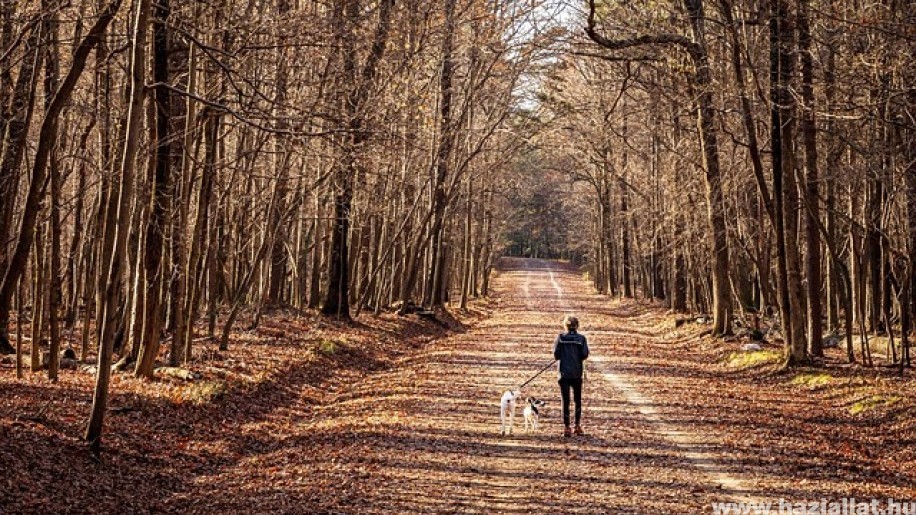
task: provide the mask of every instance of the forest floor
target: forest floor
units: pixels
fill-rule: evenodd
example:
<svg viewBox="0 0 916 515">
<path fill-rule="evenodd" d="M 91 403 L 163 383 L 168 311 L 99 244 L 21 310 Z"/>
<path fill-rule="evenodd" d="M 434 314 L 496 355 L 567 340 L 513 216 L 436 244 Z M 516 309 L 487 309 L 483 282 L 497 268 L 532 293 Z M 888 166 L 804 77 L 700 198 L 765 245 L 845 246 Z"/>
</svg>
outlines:
<svg viewBox="0 0 916 515">
<path fill-rule="evenodd" d="M 59 384 L 32 377 L 17 381 L 8 363 L 0 369 L 0 513 L 492 513 L 711 513 L 714 502 L 896 499 L 916 501 L 916 382 L 910 373 L 902 380 L 887 370 L 844 366 L 832 358 L 825 367 L 780 373 L 772 362 L 776 347 L 744 354 L 741 341 L 725 342 L 702 336 L 705 326 L 691 322 L 675 328 L 674 316 L 651 304 L 599 296 L 577 271 L 557 262 L 507 259 L 493 281 L 494 296 L 445 328 L 411 318 L 363 317 L 350 328 L 314 317 L 268 316 L 258 330 L 240 335 L 225 354 L 210 352 L 191 367 L 203 376 L 192 382 L 166 378 L 151 382 L 116 374 L 101 464 L 92 460 L 80 438 L 91 398 L 91 374 L 65 371 Z M 513 436 L 499 436 L 499 398 L 504 390 L 520 383 L 551 360 L 552 342 L 567 311 L 578 315 L 592 351 L 584 393 L 584 437 L 564 438 L 554 371 L 544 372 L 523 393 L 547 400 L 538 432 L 523 432 L 520 408 Z"/>
</svg>

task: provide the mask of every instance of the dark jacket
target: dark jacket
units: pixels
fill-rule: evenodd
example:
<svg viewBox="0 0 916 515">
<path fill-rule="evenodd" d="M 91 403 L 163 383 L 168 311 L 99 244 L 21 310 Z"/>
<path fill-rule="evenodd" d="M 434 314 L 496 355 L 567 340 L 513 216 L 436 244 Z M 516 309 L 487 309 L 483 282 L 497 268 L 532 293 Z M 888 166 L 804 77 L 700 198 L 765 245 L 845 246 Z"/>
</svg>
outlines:
<svg viewBox="0 0 916 515">
<path fill-rule="evenodd" d="M 555 341 L 554 350 L 554 358 L 560 361 L 559 366 L 560 378 L 567 379 L 581 379 L 583 375 L 583 361 L 589 357 L 589 350 L 586 337 L 574 331 L 570 332 L 558 335 Z"/>
</svg>

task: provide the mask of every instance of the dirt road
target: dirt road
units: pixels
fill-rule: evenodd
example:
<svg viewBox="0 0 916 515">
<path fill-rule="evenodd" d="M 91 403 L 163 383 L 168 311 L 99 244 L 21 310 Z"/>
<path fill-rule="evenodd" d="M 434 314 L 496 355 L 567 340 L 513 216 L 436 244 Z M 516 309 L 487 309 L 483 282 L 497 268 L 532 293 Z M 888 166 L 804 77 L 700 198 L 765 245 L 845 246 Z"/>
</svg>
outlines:
<svg viewBox="0 0 916 515">
<path fill-rule="evenodd" d="M 627 341 L 633 354 L 651 331 L 629 314 L 608 308 L 608 300 L 592 293 L 582 277 L 553 262 L 520 260 L 511 262 L 494 282 L 498 303 L 495 315 L 471 332 L 454 337 L 395 370 L 378 375 L 349 391 L 347 399 L 316 413 L 313 431 L 343 423 L 349 431 L 330 434 L 310 465 L 322 476 L 321 488 L 311 489 L 314 510 L 335 512 L 352 509 L 361 513 L 442 512 L 493 513 L 697 513 L 709 511 L 711 502 L 757 495 L 739 471 L 725 466 L 721 451 L 703 444 L 716 441 L 716 435 L 705 432 L 701 435 L 679 426 L 677 415 L 655 402 L 649 385 L 640 380 L 640 374 L 656 372 L 619 353 L 621 341 Z M 525 433 L 518 428 L 513 436 L 499 436 L 498 401 L 503 390 L 520 383 L 552 359 L 552 343 L 565 312 L 577 313 L 590 340 L 592 358 L 584 391 L 584 437 L 564 439 L 555 371 L 546 372 L 526 388 L 526 394 L 549 400 L 539 432 Z"/>
<path fill-rule="evenodd" d="M 657 310 L 630 302 L 616 303 L 594 293 L 582 275 L 551 261 L 510 260 L 494 281 L 495 313 L 472 330 L 439 342 L 391 367 L 352 384 L 337 384 L 325 394 L 327 401 L 302 413 L 294 427 L 280 426 L 269 448 L 260 450 L 216 478 L 204 477 L 182 497 L 173 497 L 165 506 L 177 508 L 187 501 L 206 511 L 251 510 L 251 501 L 271 512 L 308 513 L 710 513 L 714 502 L 743 500 L 816 499 L 880 493 L 901 498 L 912 495 L 912 478 L 896 473 L 886 457 L 837 445 L 833 432 L 849 434 L 857 430 L 824 410 L 823 406 L 789 390 L 761 388 L 751 382 L 731 380 L 694 349 L 697 335 L 679 335 Z M 526 388 L 525 394 L 548 400 L 540 431 L 499 436 L 498 402 L 503 391 L 518 384 L 551 360 L 552 344 L 566 312 L 578 315 L 592 351 L 584 393 L 584 437 L 563 438 L 556 373 L 548 371 Z"/>
</svg>

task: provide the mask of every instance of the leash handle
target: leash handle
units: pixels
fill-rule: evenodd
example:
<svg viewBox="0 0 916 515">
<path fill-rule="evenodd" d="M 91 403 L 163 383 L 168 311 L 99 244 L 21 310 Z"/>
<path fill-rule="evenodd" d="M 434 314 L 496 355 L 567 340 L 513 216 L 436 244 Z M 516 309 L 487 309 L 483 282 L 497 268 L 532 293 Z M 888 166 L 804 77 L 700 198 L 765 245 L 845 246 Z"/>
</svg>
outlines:
<svg viewBox="0 0 916 515">
<path fill-rule="evenodd" d="M 555 364 L 558 360 L 555 359 L 545 366 L 538 372 L 533 376 L 523 383 L 518 387 L 519 391 L 549 368 Z"/>
</svg>

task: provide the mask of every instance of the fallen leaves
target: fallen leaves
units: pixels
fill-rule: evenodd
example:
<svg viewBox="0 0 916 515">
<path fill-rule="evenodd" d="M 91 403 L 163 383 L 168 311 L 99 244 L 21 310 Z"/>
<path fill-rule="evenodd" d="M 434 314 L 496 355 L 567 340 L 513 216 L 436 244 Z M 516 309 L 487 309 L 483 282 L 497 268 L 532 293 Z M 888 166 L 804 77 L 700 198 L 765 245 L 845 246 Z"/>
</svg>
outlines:
<svg viewBox="0 0 916 515">
<path fill-rule="evenodd" d="M 203 358 L 186 368 L 160 372 L 153 382 L 117 372 L 113 377 L 111 407 L 106 423 L 101 464 L 92 461 L 81 438 L 89 408 L 94 374 L 83 371 L 64 372 L 56 385 L 34 374 L 18 382 L 10 365 L 0 368 L 0 468 L 14 487 L 0 489 L 0 513 L 85 512 L 137 513 L 171 511 L 210 513 L 216 508 L 205 494 L 232 470 L 252 474 L 252 486 L 259 491 L 256 466 L 264 468 L 254 457 L 295 449 L 281 464 L 295 463 L 302 452 L 309 452 L 298 433 L 300 421 L 311 416 L 314 408 L 330 401 L 327 391 L 351 383 L 374 370 L 385 369 L 413 350 L 417 343 L 425 344 L 446 334 L 438 325 L 390 315 L 362 318 L 353 327 L 330 322 L 318 316 L 292 317 L 265 316 L 259 330 L 240 332 L 230 343 L 230 351 L 221 353 L 199 342 L 197 349 Z M 294 467 L 272 466 L 275 478 L 263 477 L 275 492 L 281 492 L 287 476 L 297 485 L 309 478 Z M 327 356 L 316 352 L 318 342 L 330 336 L 346 341 L 346 351 Z M 239 506 L 257 506 L 255 495 L 242 497 L 233 492 Z M 291 505 L 288 497 L 277 505 Z"/>
<path fill-rule="evenodd" d="M 489 513 L 493 512 L 622 513 L 702 513 L 735 493 L 712 477 L 721 473 L 753 486 L 754 495 L 769 498 L 912 497 L 916 468 L 912 395 L 913 379 L 889 380 L 878 372 L 837 365 L 775 376 L 765 366 L 729 371 L 722 363 L 737 345 L 699 336 L 701 327 L 686 323 L 673 332 L 673 315 L 646 303 L 600 297 L 570 268 L 539 262 L 510 261 L 493 282 L 492 316 L 468 315 L 475 327 L 455 334 L 414 318 L 364 317 L 351 327 L 316 317 L 265 316 L 259 330 L 238 333 L 226 353 L 202 348 L 205 358 L 188 368 L 201 376 L 192 380 L 165 376 L 152 382 L 116 374 L 101 465 L 90 462 L 81 437 L 91 393 L 92 375 L 68 371 L 55 386 L 33 376 L 17 383 L 10 368 L 0 368 L 0 439 L 0 469 L 8 471 L 0 493 L 0 512 L 343 513 Z M 539 432 L 523 433 L 519 412 L 514 436 L 498 435 L 498 400 L 502 390 L 527 378 L 544 363 L 565 311 L 578 314 L 595 358 L 606 358 L 585 383 L 584 438 L 562 438 L 559 398 L 553 375 L 544 373 L 524 393 L 547 400 Z M 602 367 L 625 373 L 646 404 L 633 404 L 621 390 L 602 377 Z M 898 397 L 894 402 L 869 402 L 869 409 L 853 416 L 848 407 L 858 400 Z"/>
</svg>

